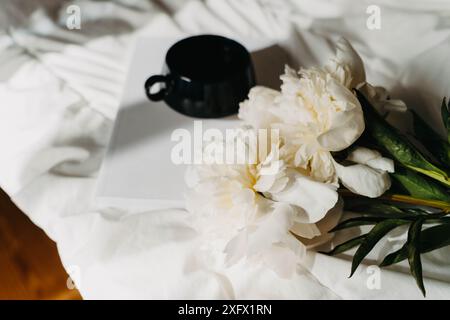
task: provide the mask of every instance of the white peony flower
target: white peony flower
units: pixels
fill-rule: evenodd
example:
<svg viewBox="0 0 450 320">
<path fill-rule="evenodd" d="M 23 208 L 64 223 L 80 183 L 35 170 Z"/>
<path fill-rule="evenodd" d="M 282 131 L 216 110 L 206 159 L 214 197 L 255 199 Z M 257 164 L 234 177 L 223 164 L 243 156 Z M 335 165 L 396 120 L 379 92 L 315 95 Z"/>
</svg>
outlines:
<svg viewBox="0 0 450 320">
<path fill-rule="evenodd" d="M 397 99 L 390 99 L 387 91 L 384 87 L 378 86 L 373 86 L 368 83 L 364 83 L 358 87 L 358 88 L 377 110 L 383 117 L 390 112 L 403 112 L 407 111 L 407 107 L 405 103 L 401 100 Z"/>
<path fill-rule="evenodd" d="M 324 68 L 326 72 L 335 78 L 340 83 L 350 90 L 359 86 L 366 81 L 365 71 L 362 59 L 346 39 L 340 38 L 336 44 L 336 56 L 329 61 Z"/>
<path fill-rule="evenodd" d="M 266 156 L 259 157 L 257 163 L 239 164 L 214 164 L 193 166 L 188 170 L 186 178 L 190 188 L 186 199 L 187 209 L 198 217 L 198 228 L 215 239 L 220 238 L 224 240 L 227 263 L 232 264 L 245 257 L 251 259 L 260 258 L 267 262 L 263 255 L 282 251 L 289 255 L 301 256 L 304 248 L 293 234 L 305 239 L 311 239 L 322 234 L 315 223 L 319 221 L 336 205 L 338 198 L 335 186 L 315 181 L 303 175 L 295 169 L 288 167 L 285 161 L 274 156 L 275 146 L 273 146 Z M 287 270 L 282 266 L 275 265 L 273 270 Z M 263 170 L 269 166 L 278 170 Z"/>
<path fill-rule="evenodd" d="M 331 59 L 325 67 L 326 72 L 327 72 L 342 84 L 351 90 L 355 87 L 362 92 L 382 115 L 392 111 L 399 112 L 403 112 L 407 110 L 407 106 L 402 100 L 394 99 L 390 99 L 387 91 L 384 87 L 378 86 L 373 86 L 366 82 L 365 72 L 363 63 L 360 57 L 347 40 L 341 38 L 336 45 L 337 50 L 336 57 Z"/>
<path fill-rule="evenodd" d="M 286 67 L 286 72 L 281 78 L 283 82 L 281 89 L 282 94 L 276 100 L 276 106 L 269 111 L 282 120 L 279 126 L 288 125 L 285 131 L 288 135 L 289 141 L 294 141 L 300 144 L 309 144 L 308 150 L 314 152 L 319 150 L 334 151 L 339 151 L 348 147 L 359 138 L 365 128 L 362 108 L 354 94 L 325 71 L 320 69 L 301 69 L 298 76 L 291 68 Z M 296 127 L 296 131 L 292 131 L 292 124 Z M 310 154 L 303 155 L 308 158 Z"/>
<path fill-rule="evenodd" d="M 259 87 L 250 93 L 248 100 L 241 105 L 245 110 L 239 114 L 241 119 L 252 125 L 279 129 L 284 142 L 285 159 L 305 175 L 316 181 L 337 185 L 339 180 L 352 191 L 371 197 L 376 197 L 390 188 L 390 179 L 388 174 L 380 168 L 373 169 L 369 163 L 360 163 L 356 166 L 346 167 L 337 163 L 333 158 L 332 152 L 340 151 L 348 148 L 359 138 L 365 128 L 363 114 L 361 106 L 351 89 L 358 86 L 370 87 L 365 83 L 365 73 L 362 60 L 346 40 L 342 39 L 337 43 L 337 53 L 324 68 L 301 69 L 299 73 L 286 66 L 285 74 L 281 76 L 283 82 L 279 95 L 273 90 Z M 364 185 L 364 181 L 370 177 L 378 184 Z M 269 119 L 264 122 L 260 119 Z"/>
</svg>

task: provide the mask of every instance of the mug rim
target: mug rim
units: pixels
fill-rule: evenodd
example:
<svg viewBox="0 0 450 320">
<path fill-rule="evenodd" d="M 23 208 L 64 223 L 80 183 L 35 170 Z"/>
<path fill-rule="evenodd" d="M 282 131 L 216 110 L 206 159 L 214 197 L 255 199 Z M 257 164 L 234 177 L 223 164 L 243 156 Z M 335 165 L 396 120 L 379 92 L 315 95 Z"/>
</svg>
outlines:
<svg viewBox="0 0 450 320">
<path fill-rule="evenodd" d="M 176 42 L 170 47 L 165 56 L 165 63 L 168 69 L 168 75 L 173 74 L 183 80 L 188 82 L 201 83 L 219 83 L 228 81 L 229 79 L 246 71 L 252 64 L 251 55 L 247 48 L 237 41 L 233 39 L 223 36 L 215 34 L 198 34 L 181 39 Z M 237 69 L 230 73 L 222 77 L 215 79 L 194 79 L 188 76 L 183 74 L 171 67 L 168 61 L 169 54 L 175 50 L 177 46 L 181 45 L 182 43 L 190 41 L 195 38 L 213 38 L 230 43 L 241 51 L 246 60 L 245 65 L 242 69 Z"/>
</svg>

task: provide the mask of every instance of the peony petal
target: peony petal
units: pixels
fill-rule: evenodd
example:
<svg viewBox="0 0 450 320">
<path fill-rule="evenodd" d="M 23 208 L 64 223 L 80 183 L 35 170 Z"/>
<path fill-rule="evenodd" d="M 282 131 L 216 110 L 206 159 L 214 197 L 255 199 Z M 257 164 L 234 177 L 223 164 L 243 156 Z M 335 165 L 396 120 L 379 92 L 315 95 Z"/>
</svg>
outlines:
<svg viewBox="0 0 450 320">
<path fill-rule="evenodd" d="M 236 191 L 238 192 L 233 192 L 232 195 L 233 204 L 238 205 L 244 205 L 253 204 L 255 199 L 255 192 L 252 190 L 248 188 L 243 188 L 243 189 Z"/>
<path fill-rule="evenodd" d="M 389 112 L 403 112 L 407 111 L 407 107 L 405 103 L 401 100 L 393 100 L 389 99 L 388 91 L 384 87 L 378 86 L 377 87 L 373 86 L 368 83 L 367 82 L 357 88 L 365 95 L 380 114 L 384 115 Z"/>
<path fill-rule="evenodd" d="M 295 153 L 294 160 L 294 164 L 296 167 L 300 167 L 306 169 L 312 157 L 317 151 L 316 152 L 317 147 L 316 145 L 312 143 L 307 143 L 305 140 L 304 144 L 300 145 L 298 149 Z"/>
<path fill-rule="evenodd" d="M 301 223 L 294 223 L 293 227 L 291 228 L 291 232 L 292 232 L 297 235 L 304 238 L 311 239 L 317 236 L 321 235 L 321 233 L 316 224 L 312 223 L 311 224 Z"/>
<path fill-rule="evenodd" d="M 274 174 L 272 175 L 263 175 L 258 178 L 258 180 L 254 186 L 254 189 L 260 192 L 266 192 L 270 190 L 274 184 L 277 176 Z"/>
<path fill-rule="evenodd" d="M 251 255 L 260 252 L 273 244 L 281 241 L 288 232 L 292 225 L 293 221 L 293 208 L 289 205 L 285 203 L 273 203 L 273 211 L 264 216 L 258 221 L 255 229 L 248 233 L 248 254 Z"/>
<path fill-rule="evenodd" d="M 350 68 L 352 77 L 351 88 L 349 89 L 355 88 L 359 84 L 365 82 L 366 77 L 365 75 L 365 71 L 363 62 L 361 58 L 348 41 L 344 38 L 340 38 L 336 44 L 337 51 L 336 55 L 336 59 L 340 64 L 346 65 Z"/>
<path fill-rule="evenodd" d="M 272 211 L 266 214 L 255 223 L 243 229 L 232 239 L 227 244 L 224 251 L 226 254 L 226 262 L 228 266 L 240 260 L 244 255 L 251 256 L 266 251 L 274 244 L 282 241 L 288 233 L 292 225 L 294 209 L 286 203 L 272 203 Z"/>
<path fill-rule="evenodd" d="M 391 181 L 389 175 L 387 172 L 374 169 L 366 165 L 360 164 L 345 166 L 339 164 L 335 162 L 336 173 L 344 186 L 354 193 L 373 198 L 380 196 L 391 187 Z"/>
<path fill-rule="evenodd" d="M 305 245 L 307 249 L 311 249 L 321 245 L 329 241 L 333 238 L 335 233 L 329 233 L 330 230 L 337 225 L 341 218 L 343 214 L 344 201 L 341 197 L 335 206 L 329 211 L 323 219 L 316 223 L 316 226 L 321 234 L 311 239 L 304 237 L 300 237 L 300 241 Z"/>
<path fill-rule="evenodd" d="M 404 101 L 397 99 L 389 99 L 383 101 L 383 107 L 386 111 L 391 112 L 405 112 L 407 111 L 407 107 Z"/>
<path fill-rule="evenodd" d="M 349 160 L 356 163 L 365 164 L 370 160 L 376 159 L 381 157 L 381 155 L 378 151 L 370 149 L 363 147 L 357 147 L 351 151 L 347 157 L 347 160 Z"/>
<path fill-rule="evenodd" d="M 269 191 L 269 192 L 273 193 L 277 193 L 282 191 L 285 188 L 289 181 L 289 178 L 285 176 L 284 177 L 277 179 Z"/>
<path fill-rule="evenodd" d="M 298 88 L 300 84 L 300 79 L 297 72 L 286 64 L 284 70 L 284 74 L 281 75 L 280 78 L 282 82 L 281 88 L 281 92 L 285 95 L 290 96 L 296 96 L 297 94 Z"/>
<path fill-rule="evenodd" d="M 286 166 L 283 160 L 279 160 L 278 153 L 271 151 L 262 164 L 257 167 L 259 176 L 253 188 L 257 191 L 264 193 L 265 192 L 278 192 L 282 190 L 286 185 L 289 179 L 285 176 L 285 172 Z M 274 146 L 272 146 L 272 150 L 276 150 Z"/>
<path fill-rule="evenodd" d="M 311 176 L 316 180 L 320 182 L 333 183 L 337 183 L 335 176 L 334 162 L 330 152 L 322 150 L 315 153 L 312 158 L 310 164 L 309 162 L 311 172 Z"/>
<path fill-rule="evenodd" d="M 278 91 L 268 88 L 260 86 L 256 86 L 251 89 L 249 93 L 249 98 L 241 103 L 239 110 L 238 117 L 243 120 L 245 124 L 248 124 L 252 126 L 256 129 L 265 128 L 263 129 L 270 128 L 271 123 L 277 122 L 277 118 L 270 111 L 273 107 L 276 97 L 280 95 Z"/>
<path fill-rule="evenodd" d="M 357 163 L 362 164 L 366 164 L 372 168 L 377 169 L 384 171 L 390 172 L 394 172 L 394 164 L 393 160 L 388 158 L 382 157 L 378 151 L 370 149 L 363 147 L 357 147 L 348 155 L 347 160 Z"/>
<path fill-rule="evenodd" d="M 273 200 L 290 204 L 300 207 L 301 210 L 297 210 L 296 222 L 304 223 L 314 223 L 323 218 L 326 214 L 336 203 L 338 199 L 338 195 L 335 186 L 318 182 L 303 176 L 298 173 L 292 173 L 293 169 L 288 171 L 293 177 L 293 178 L 283 191 L 275 194 L 270 194 Z"/>
<path fill-rule="evenodd" d="M 356 141 L 364 131 L 365 127 L 364 118 L 361 106 L 359 102 L 353 94 L 346 88 L 335 81 L 331 79 L 329 88 L 331 96 L 339 101 L 343 101 L 345 106 L 345 110 L 331 112 L 329 129 L 320 135 L 317 140 L 324 149 L 328 151 L 339 151 L 348 147 Z"/>
<path fill-rule="evenodd" d="M 367 165 L 373 168 L 391 173 L 395 172 L 394 163 L 395 162 L 391 159 L 385 158 L 386 157 L 381 157 L 379 158 L 378 158 L 367 161 L 366 165 Z"/>
<path fill-rule="evenodd" d="M 325 150 L 330 151 L 340 151 L 345 149 L 353 144 L 360 136 L 364 128 L 363 122 L 362 118 L 351 115 L 349 116 L 353 119 L 346 119 L 345 125 L 335 128 L 324 133 L 320 135 L 317 139 L 319 143 Z"/>
</svg>

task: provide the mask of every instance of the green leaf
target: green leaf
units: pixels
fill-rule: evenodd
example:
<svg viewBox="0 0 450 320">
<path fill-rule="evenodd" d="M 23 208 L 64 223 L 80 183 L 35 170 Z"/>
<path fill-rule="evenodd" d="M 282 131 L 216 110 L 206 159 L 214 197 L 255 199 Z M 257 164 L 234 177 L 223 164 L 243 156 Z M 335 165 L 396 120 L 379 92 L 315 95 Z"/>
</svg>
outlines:
<svg viewBox="0 0 450 320">
<path fill-rule="evenodd" d="M 355 212 L 359 212 L 363 217 L 369 216 L 375 218 L 400 219 L 412 219 L 416 220 L 417 216 L 423 215 L 427 216 L 430 214 L 425 210 L 417 207 L 411 208 L 407 206 L 403 205 L 403 209 L 393 204 L 388 204 L 380 202 L 377 203 L 378 199 L 370 199 L 366 204 L 350 204 L 345 206 L 345 209 Z"/>
<path fill-rule="evenodd" d="M 366 225 L 372 225 L 377 223 L 381 221 L 383 219 L 379 217 L 358 217 L 356 218 L 351 218 L 341 222 L 328 232 L 333 232 L 344 229 L 354 227 Z"/>
<path fill-rule="evenodd" d="M 450 100 L 447 106 L 446 104 L 446 100 L 444 96 L 441 107 L 441 114 L 444 125 L 447 130 L 447 140 L 450 144 L 450 102 Z"/>
<path fill-rule="evenodd" d="M 412 111 L 413 116 L 413 120 L 414 132 L 417 138 L 428 151 L 440 162 L 447 167 L 450 165 L 450 145 L 447 141 L 442 139 L 440 135 L 427 125 L 427 124 L 416 112 Z"/>
<path fill-rule="evenodd" d="M 421 252 L 421 233 L 422 225 L 424 220 L 421 218 L 416 221 L 412 223 L 408 231 L 407 247 L 408 255 L 408 260 L 410 267 L 411 273 L 415 279 L 418 286 L 422 292 L 423 295 L 426 296 L 426 292 L 423 281 L 422 268 L 421 260 L 420 256 Z"/>
<path fill-rule="evenodd" d="M 450 195 L 445 188 L 431 180 L 407 168 L 397 167 L 395 173 L 391 173 L 391 176 L 405 189 L 406 189 L 411 196 L 423 199 L 436 200 L 450 202 Z"/>
<path fill-rule="evenodd" d="M 380 222 L 376 224 L 374 228 L 368 233 L 358 249 L 355 254 L 353 258 L 350 277 L 352 276 L 362 261 L 373 248 L 379 240 L 385 236 L 388 232 L 401 225 L 403 225 L 409 222 L 408 220 L 396 219 L 389 219 Z"/>
<path fill-rule="evenodd" d="M 389 265 L 395 264 L 402 261 L 406 259 L 408 255 L 407 247 L 406 243 L 403 247 L 398 250 L 386 256 L 379 266 L 382 267 L 391 266 Z"/>
<path fill-rule="evenodd" d="M 378 113 L 362 93 L 356 90 L 357 97 L 361 104 L 364 112 L 366 126 L 366 130 L 372 139 L 392 157 L 403 165 L 413 170 L 421 173 L 439 181 L 445 185 L 450 187 L 450 178 L 447 173 L 434 165 L 430 162 L 395 128 L 385 121 Z"/>
<path fill-rule="evenodd" d="M 440 225 L 439 225 L 428 228 L 422 231 L 421 238 L 421 253 L 425 253 L 450 245 L 450 223 L 445 223 Z M 398 263 L 404 260 L 408 257 L 408 253 L 406 243 L 402 248 L 386 256 L 380 265 L 380 267 L 390 266 L 390 265 Z"/>
<path fill-rule="evenodd" d="M 355 238 L 349 240 L 337 246 L 332 250 L 328 252 L 319 251 L 321 253 L 329 255 L 336 255 L 342 253 L 351 249 L 356 246 L 360 245 L 364 239 L 366 235 L 362 235 Z"/>
<path fill-rule="evenodd" d="M 355 201 L 351 201 L 345 202 L 345 209 L 350 211 L 363 212 L 364 215 L 377 215 L 382 214 L 386 216 L 397 214 L 403 214 L 404 212 L 399 208 L 397 206 L 380 202 L 378 199 L 364 198 L 359 199 L 355 199 Z"/>
</svg>

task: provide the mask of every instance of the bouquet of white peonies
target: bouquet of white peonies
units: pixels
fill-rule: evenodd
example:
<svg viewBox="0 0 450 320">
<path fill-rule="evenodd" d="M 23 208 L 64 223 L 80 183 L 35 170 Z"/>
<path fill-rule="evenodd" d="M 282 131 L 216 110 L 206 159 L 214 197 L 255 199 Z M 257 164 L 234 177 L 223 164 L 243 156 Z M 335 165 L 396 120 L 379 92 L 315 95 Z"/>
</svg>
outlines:
<svg viewBox="0 0 450 320">
<path fill-rule="evenodd" d="M 241 103 L 239 113 L 242 124 L 231 141 L 212 141 L 204 148 L 206 163 L 191 167 L 185 176 L 190 189 L 186 198 L 188 210 L 196 215 L 199 228 L 213 241 L 222 242 L 226 263 L 231 265 L 243 259 L 258 260 L 269 265 L 281 276 L 288 277 L 295 271 L 296 265 L 304 256 L 305 250 L 313 248 L 330 240 L 334 231 L 366 225 L 374 225 L 371 231 L 335 247 L 329 254 L 338 254 L 358 246 L 352 265 L 352 274 L 378 241 L 398 226 L 409 225 L 408 238 L 403 248 L 387 256 L 380 265 L 386 266 L 408 259 L 412 273 L 424 295 L 420 257 L 421 253 L 437 249 L 450 244 L 450 222 L 447 216 L 450 208 L 450 178 L 447 170 L 450 164 L 450 115 L 444 99 L 442 106 L 442 116 L 449 135 L 447 140 L 441 138 L 421 118 L 414 114 L 414 125 L 416 136 L 428 150 L 420 150 L 384 119 L 389 112 L 406 112 L 407 108 L 402 101 L 389 99 L 386 89 L 367 84 L 362 60 L 349 43 L 342 39 L 337 42 L 337 53 L 325 66 L 302 69 L 298 72 L 286 66 L 280 91 L 258 86 L 251 89 L 247 100 Z M 221 151 L 237 144 L 241 146 L 234 161 L 213 161 Z M 359 213 L 357 217 L 340 222 L 344 209 Z"/>
</svg>

